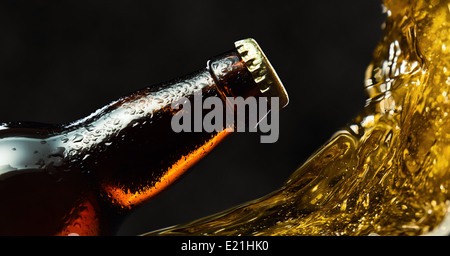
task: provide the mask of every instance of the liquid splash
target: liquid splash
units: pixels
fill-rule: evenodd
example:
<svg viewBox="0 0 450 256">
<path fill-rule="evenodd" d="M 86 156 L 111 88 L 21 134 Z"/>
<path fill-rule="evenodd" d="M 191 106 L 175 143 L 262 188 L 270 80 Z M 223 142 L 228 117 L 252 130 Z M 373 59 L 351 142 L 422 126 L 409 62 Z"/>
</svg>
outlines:
<svg viewBox="0 0 450 256">
<path fill-rule="evenodd" d="M 431 231 L 439 225 L 449 209 L 450 159 L 450 0 L 414 0 L 406 1 L 384 0 L 386 20 L 383 26 L 384 34 L 374 52 L 374 57 L 366 72 L 365 90 L 369 96 L 364 110 L 342 130 L 337 132 L 329 141 L 296 170 L 282 188 L 262 198 L 197 221 L 152 232 L 145 235 L 372 235 L 421 235 Z"/>
</svg>

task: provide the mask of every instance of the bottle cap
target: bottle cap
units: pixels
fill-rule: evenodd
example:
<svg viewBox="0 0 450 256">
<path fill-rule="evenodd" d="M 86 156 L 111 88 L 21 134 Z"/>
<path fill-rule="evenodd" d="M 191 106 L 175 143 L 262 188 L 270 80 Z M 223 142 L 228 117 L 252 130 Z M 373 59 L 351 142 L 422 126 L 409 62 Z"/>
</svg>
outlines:
<svg viewBox="0 0 450 256">
<path fill-rule="evenodd" d="M 251 38 L 240 40 L 235 42 L 235 46 L 243 61 L 244 61 L 247 68 L 251 74 L 261 93 L 265 97 L 279 97 L 279 101 L 280 109 L 284 107 L 288 104 L 289 100 L 287 93 L 285 89 L 276 72 L 263 52 L 256 41 Z"/>
</svg>

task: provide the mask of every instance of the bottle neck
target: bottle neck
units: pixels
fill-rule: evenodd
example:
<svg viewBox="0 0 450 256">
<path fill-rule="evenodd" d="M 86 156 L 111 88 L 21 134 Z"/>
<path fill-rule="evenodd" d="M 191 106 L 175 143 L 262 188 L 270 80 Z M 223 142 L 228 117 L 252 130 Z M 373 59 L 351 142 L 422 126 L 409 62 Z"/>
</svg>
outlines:
<svg viewBox="0 0 450 256">
<path fill-rule="evenodd" d="M 241 97 L 246 98 L 250 96 L 254 96 L 257 97 L 262 96 L 258 86 L 248 69 L 245 62 L 242 59 L 240 55 L 237 51 L 230 51 L 217 56 L 208 61 L 207 67 L 220 93 L 223 98 L 230 97 Z"/>
<path fill-rule="evenodd" d="M 70 131 L 63 135 L 62 141 L 67 141 L 76 154 L 81 150 L 86 150 L 93 149 L 103 144 L 107 146 L 115 141 L 129 138 L 120 138 L 122 131 L 133 128 L 138 129 L 143 127 L 152 125 L 164 116 L 172 116 L 174 111 L 171 107 L 171 104 L 178 101 L 184 97 L 190 98 L 196 93 L 200 92 L 204 95 L 214 95 L 218 94 L 215 84 L 211 76 L 207 70 L 203 69 L 178 80 L 144 89 L 127 96 L 121 98 L 102 108 L 85 118 L 66 126 L 65 129 Z"/>
<path fill-rule="evenodd" d="M 172 108 L 173 104 L 186 98 L 191 100 L 197 95 L 201 95 L 203 99 L 210 97 L 217 97 L 222 99 L 226 105 L 226 97 L 239 97 L 260 96 L 258 88 L 244 62 L 237 51 L 233 50 L 213 58 L 209 61 L 207 67 L 185 76 L 172 81 L 155 85 L 121 98 L 98 110 L 87 117 L 62 127 L 67 132 L 61 135 L 61 141 L 70 147 L 69 155 L 77 154 L 81 151 L 88 151 L 103 145 L 108 145 L 114 141 L 128 138 L 122 138 L 118 137 L 121 132 L 126 129 L 142 127 L 148 125 L 154 125 L 153 123 L 165 116 L 173 117 L 179 110 Z"/>
</svg>

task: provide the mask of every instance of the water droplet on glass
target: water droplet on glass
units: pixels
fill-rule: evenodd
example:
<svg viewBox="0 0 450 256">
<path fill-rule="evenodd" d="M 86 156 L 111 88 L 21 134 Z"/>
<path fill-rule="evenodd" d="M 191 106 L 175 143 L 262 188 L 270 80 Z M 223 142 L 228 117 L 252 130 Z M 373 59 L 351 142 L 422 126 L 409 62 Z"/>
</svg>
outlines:
<svg viewBox="0 0 450 256">
<path fill-rule="evenodd" d="M 56 147 L 55 149 L 50 152 L 50 156 L 55 157 L 62 157 L 64 156 L 65 148 L 63 147 Z"/>
<path fill-rule="evenodd" d="M 158 104 L 161 104 L 165 101 L 163 99 L 156 97 L 154 97 L 154 101 Z"/>
<path fill-rule="evenodd" d="M 95 130 L 93 135 L 97 137 L 100 136 L 101 136 L 103 130 L 102 129 L 99 129 Z"/>
<path fill-rule="evenodd" d="M 73 139 L 72 141 L 74 142 L 78 142 L 82 141 L 84 137 L 82 137 L 84 136 L 80 134 L 76 134 Z"/>
</svg>

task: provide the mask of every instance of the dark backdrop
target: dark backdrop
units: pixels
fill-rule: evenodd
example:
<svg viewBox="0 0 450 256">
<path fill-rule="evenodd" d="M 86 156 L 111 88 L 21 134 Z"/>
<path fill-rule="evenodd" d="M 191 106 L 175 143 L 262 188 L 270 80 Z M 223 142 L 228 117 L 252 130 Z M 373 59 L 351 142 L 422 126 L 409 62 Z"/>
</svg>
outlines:
<svg viewBox="0 0 450 256">
<path fill-rule="evenodd" d="M 61 123 L 73 121 L 87 115 L 121 96 L 152 84 L 162 82 L 204 67 L 208 58 L 232 48 L 234 41 L 249 37 L 257 40 L 279 74 L 290 96 L 290 104 L 280 112 L 280 138 L 275 144 L 259 144 L 259 133 L 234 133 L 177 183 L 152 201 L 132 212 L 119 231 L 119 235 L 133 235 L 196 219 L 262 196 L 280 187 L 294 170 L 335 132 L 357 114 L 364 104 L 365 97 L 363 89 L 364 72 L 372 57 L 372 51 L 380 37 L 383 18 L 381 4 L 379 0 L 322 1 L 190 1 L 41 1 L 0 1 L 0 121 L 34 121 L 48 123 Z"/>
</svg>

